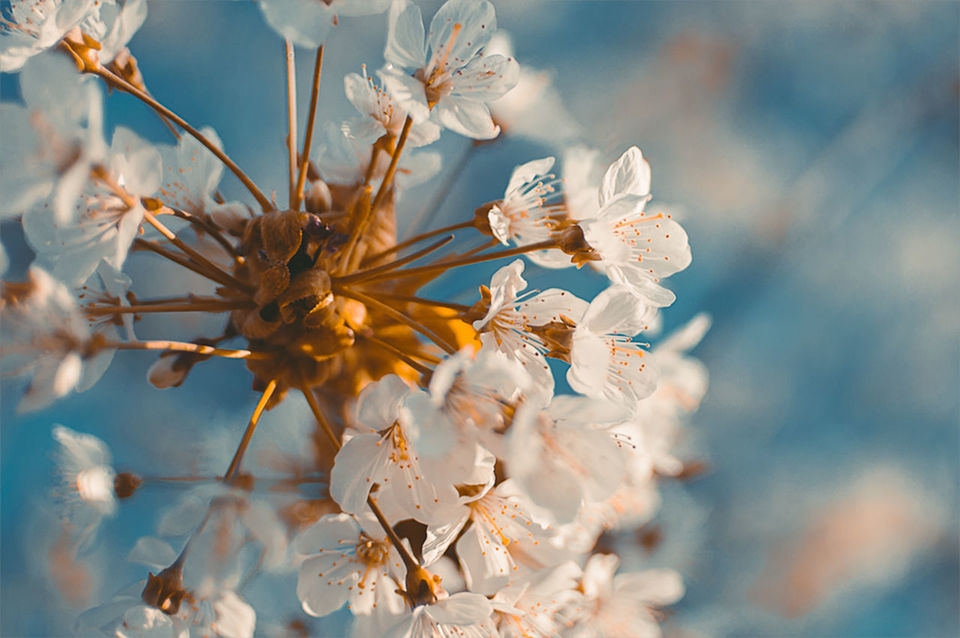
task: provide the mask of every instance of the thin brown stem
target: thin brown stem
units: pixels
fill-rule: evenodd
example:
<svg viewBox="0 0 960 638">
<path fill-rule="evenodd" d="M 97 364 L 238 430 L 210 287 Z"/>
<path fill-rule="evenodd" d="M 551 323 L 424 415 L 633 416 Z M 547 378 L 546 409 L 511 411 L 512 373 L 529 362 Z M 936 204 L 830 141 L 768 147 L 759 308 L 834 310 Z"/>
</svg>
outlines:
<svg viewBox="0 0 960 638">
<path fill-rule="evenodd" d="M 419 563 L 411 554 L 400 538 L 386 519 L 375 500 L 371 495 L 367 495 L 367 503 L 379 523 L 391 542 L 397 550 L 405 566 L 408 570 L 415 569 L 419 569 Z"/>
<path fill-rule="evenodd" d="M 234 258 L 241 256 L 236 247 L 222 234 L 221 229 L 208 219 L 196 216 L 180 209 L 173 208 L 165 205 L 159 212 L 168 212 L 177 217 L 185 220 L 194 225 L 200 230 L 204 232 L 210 236 L 222 246 Z"/>
<path fill-rule="evenodd" d="M 518 255 L 538 250 L 542 250 L 556 247 L 556 241 L 551 239 L 532 244 L 495 252 L 446 261 L 420 267 L 403 270 L 396 270 L 364 279 L 364 283 L 389 279 L 393 279 L 442 271 L 449 269 Z"/>
<path fill-rule="evenodd" d="M 441 248 L 455 238 L 451 235 L 407 256 L 379 266 L 334 279 L 337 283 L 347 284 L 365 280 L 372 276 L 386 272 L 389 272 L 421 258 Z"/>
<path fill-rule="evenodd" d="M 276 389 L 277 383 L 276 379 L 270 381 L 261 396 L 252 415 L 239 445 L 227 470 L 224 475 L 224 482 L 229 481 L 238 471 L 244 455 L 253 435 L 262 414 L 268 402 Z"/>
<path fill-rule="evenodd" d="M 428 299 L 416 296 L 398 294 L 381 291 L 376 291 L 377 296 L 405 302 L 437 307 L 446 308 L 460 312 L 466 312 L 470 310 L 471 306 L 467 305 Z"/>
<path fill-rule="evenodd" d="M 297 180 L 297 125 L 296 102 L 296 78 L 294 48 L 290 39 L 286 38 L 284 42 L 286 66 L 288 121 L 288 138 L 287 142 L 288 152 L 289 182 L 289 208 L 296 210 L 293 202 L 296 198 Z"/>
<path fill-rule="evenodd" d="M 372 343 L 377 345 L 386 350 L 408 365 L 422 374 L 428 374 L 433 373 L 431 369 L 418 362 L 395 346 L 372 335 L 364 335 L 362 338 Z"/>
<path fill-rule="evenodd" d="M 176 114 L 153 98 L 125 80 L 102 67 L 93 72 L 111 84 L 133 95 L 149 106 L 175 123 L 200 142 L 218 158 L 232 172 L 236 175 L 265 211 L 273 210 L 273 206 L 256 185 L 237 165 L 234 161 L 200 132 Z"/>
<path fill-rule="evenodd" d="M 341 445 L 339 440 L 322 411 L 313 392 L 308 386 L 305 380 L 301 376 L 301 384 L 300 389 L 304 396 L 315 418 L 327 436 L 331 444 L 335 450 L 339 451 Z"/>
<path fill-rule="evenodd" d="M 223 285 L 229 285 L 222 278 L 186 258 L 155 243 L 139 238 L 135 238 L 134 245 L 137 248 L 148 250 L 157 254 L 214 282 Z"/>
<path fill-rule="evenodd" d="M 394 319 L 407 325 L 432 341 L 449 354 L 456 352 L 456 348 L 429 328 L 406 314 L 375 298 L 347 287 L 340 287 L 334 286 L 334 292 L 360 301 L 369 307 L 375 307 Z"/>
<path fill-rule="evenodd" d="M 251 285 L 237 279 L 181 240 L 155 217 L 150 211 L 144 211 L 144 218 L 152 225 L 167 239 L 199 264 L 210 270 L 224 285 L 232 286 L 248 293 L 253 293 L 255 288 Z"/>
<path fill-rule="evenodd" d="M 248 350 L 234 350 L 217 348 L 210 346 L 186 342 L 163 340 L 151 340 L 147 341 L 121 342 L 105 342 L 99 345 L 104 349 L 131 350 L 146 350 L 188 352 L 208 356 L 216 356 L 233 359 L 260 359 L 269 358 L 270 354 L 262 352 L 255 352 Z"/>
<path fill-rule="evenodd" d="M 408 227 L 408 232 L 414 232 L 433 217 L 442 205 L 452 188 L 456 183 L 469 162 L 475 151 L 479 146 L 474 143 L 470 143 L 460 156 L 456 164 L 447 176 L 446 180 L 429 204 L 420 211 L 412 221 Z"/>
<path fill-rule="evenodd" d="M 403 249 L 411 245 L 438 235 L 455 231 L 461 229 L 473 227 L 475 223 L 472 220 L 465 222 L 448 226 L 414 236 L 392 247 L 386 249 L 364 259 L 364 263 L 373 262 L 385 256 Z"/>
<path fill-rule="evenodd" d="M 346 246 L 343 253 L 342 264 L 346 264 L 349 271 L 357 243 L 366 228 L 370 219 L 376 213 L 391 185 L 400 157 L 413 122 L 411 117 L 407 116 L 400 134 L 396 142 L 390 163 L 378 189 L 372 201 L 370 208 L 362 218 L 355 220 Z M 376 147 L 375 145 L 371 159 L 371 164 L 375 161 L 376 153 Z"/>
<path fill-rule="evenodd" d="M 324 48 L 322 44 L 317 50 L 315 61 L 312 89 L 303 148 L 300 159 L 300 166 L 292 205 L 291 210 L 299 210 L 302 201 L 308 169 L 318 102 L 319 91 L 323 60 Z"/>
<path fill-rule="evenodd" d="M 234 310 L 254 307 L 253 302 L 221 300 L 204 302 L 179 304 L 142 304 L 123 306 L 89 306 L 83 309 L 85 313 L 92 316 L 137 313 L 198 312 L 219 313 Z"/>
</svg>

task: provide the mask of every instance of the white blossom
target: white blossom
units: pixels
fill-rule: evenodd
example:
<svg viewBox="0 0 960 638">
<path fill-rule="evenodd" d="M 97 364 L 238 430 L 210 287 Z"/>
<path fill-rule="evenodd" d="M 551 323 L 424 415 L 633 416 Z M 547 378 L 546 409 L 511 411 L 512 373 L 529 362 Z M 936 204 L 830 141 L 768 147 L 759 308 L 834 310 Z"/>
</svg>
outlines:
<svg viewBox="0 0 960 638">
<path fill-rule="evenodd" d="M 436 602 L 419 605 L 404 616 L 382 634 L 386 638 L 432 638 L 436 637 L 489 638 L 490 631 L 486 621 L 491 617 L 492 607 L 486 596 L 470 592 L 460 592 L 449 596 L 439 598 Z"/>
<path fill-rule="evenodd" d="M 705 367 L 697 360 L 687 355 L 687 351 L 696 346 L 709 328 L 710 318 L 702 313 L 660 342 L 650 353 L 660 372 L 659 382 L 653 394 L 637 404 L 637 412 L 628 422 L 617 426 L 616 431 L 628 436 L 640 464 L 639 473 L 645 472 L 643 466 L 652 466 L 659 474 L 674 475 L 683 470 L 683 463 L 673 455 L 673 448 L 681 432 L 684 417 L 696 410 L 707 389 L 708 377 Z"/>
<path fill-rule="evenodd" d="M 508 183 L 503 199 L 493 204 L 486 216 L 494 237 L 507 246 L 511 241 L 518 245 L 527 245 L 550 239 L 567 217 L 562 180 L 551 172 L 555 159 L 549 157 L 525 163 L 515 168 Z M 556 249 L 545 249 L 526 253 L 528 258 L 539 265 L 551 268 L 562 268 L 570 265 L 570 257 Z"/>
<path fill-rule="evenodd" d="M 355 435 L 346 442 L 337 454 L 331 474 L 330 495 L 346 513 L 359 513 L 366 510 L 366 499 L 375 484 L 379 486 L 377 499 L 391 504 L 410 517 L 422 519 L 440 502 L 436 486 L 425 475 L 414 443 L 420 435 L 418 427 L 432 425 L 412 423 L 400 407 L 411 390 L 397 377 L 390 375 L 370 385 L 362 392 L 358 402 Z"/>
<path fill-rule="evenodd" d="M 650 395 L 656 388 L 658 372 L 653 359 L 639 344 L 630 338 L 647 327 L 650 317 L 650 307 L 628 286 L 612 286 L 601 293 L 592 301 L 573 333 L 570 360 L 571 366 L 567 374 L 567 380 L 574 389 L 589 396 L 609 400 L 622 405 L 631 411 L 636 411 L 638 401 Z"/>
<path fill-rule="evenodd" d="M 0 306 L 0 367 L 5 375 L 31 375 L 31 380 L 17 410 L 26 411 L 44 408 L 58 398 L 75 389 L 82 376 L 84 355 L 91 338 L 90 330 L 69 290 L 38 266 L 31 266 L 28 283 L 5 286 Z"/>
<path fill-rule="evenodd" d="M 362 70 L 362 75 L 354 73 L 347 74 L 344 78 L 345 90 L 347 97 L 362 117 L 345 123 L 344 126 L 349 136 L 367 144 L 375 142 L 384 134 L 395 138 L 399 137 L 405 122 L 406 115 L 395 102 L 392 96 L 371 77 L 367 76 L 366 65 Z M 429 144 L 438 139 L 440 135 L 440 128 L 436 123 L 426 120 L 411 126 L 406 142 L 406 147 L 415 148 Z"/>
<path fill-rule="evenodd" d="M 599 254 L 602 265 L 611 281 L 631 286 L 652 304 L 660 307 L 670 305 L 675 299 L 675 294 L 659 285 L 661 279 L 686 268 L 691 263 L 691 255 L 685 231 L 666 212 L 647 213 L 645 207 L 650 198 L 650 168 L 637 147 L 631 147 L 604 173 L 599 190 L 599 208 L 595 218 L 580 221 L 580 226 L 589 245 Z"/>
<path fill-rule="evenodd" d="M 443 554 L 454 541 L 469 591 L 493 595 L 509 582 L 521 565 L 537 568 L 558 562 L 563 556 L 550 541 L 552 532 L 529 515 L 529 505 L 509 479 L 492 489 L 492 481 L 486 485 L 461 486 L 459 503 L 437 513 L 434 523 L 428 526 L 426 540 L 423 547 L 424 562 L 430 564 Z"/>
<path fill-rule="evenodd" d="M 326 515 L 300 534 L 296 542 L 296 551 L 306 557 L 299 569 L 297 593 L 305 612 L 314 616 L 325 616 L 347 603 L 353 614 L 369 615 L 374 612 L 400 614 L 405 606 L 403 600 L 396 592 L 398 582 L 395 575 L 403 575 L 403 567 L 396 550 L 390 545 L 383 530 L 373 515 L 368 513 L 355 518 L 347 514 Z"/>
<path fill-rule="evenodd" d="M 516 579 L 499 591 L 491 600 L 500 635 L 506 638 L 548 638 L 560 635 L 563 629 L 569 624 L 568 609 L 577 606 L 583 595 L 578 590 L 578 580 L 582 570 L 575 564 L 568 562 L 555 568 L 541 570 Z"/>
<path fill-rule="evenodd" d="M 127 44 L 146 19 L 147 15 L 147 0 L 96 0 L 97 10 L 90 13 L 79 25 L 81 31 L 96 40 L 100 46 L 96 56 L 101 65 L 109 64 Z"/>
<path fill-rule="evenodd" d="M 532 296 L 520 294 L 526 288 L 526 281 L 522 278 L 523 261 L 519 259 L 497 271 L 492 277 L 489 292 L 488 310 L 483 318 L 474 322 L 473 326 L 478 332 L 484 348 L 496 349 L 521 363 L 537 384 L 550 393 L 554 386 L 553 374 L 544 357 L 551 350 L 547 330 L 538 332 L 536 328 L 545 328 L 550 324 L 556 325 L 554 332 L 572 333 L 573 328 L 587 310 L 587 303 L 566 290 L 552 288 Z"/>
<path fill-rule="evenodd" d="M 485 0 L 448 0 L 435 14 L 425 40 L 423 22 L 419 8 L 407 0 L 394 0 L 389 13 L 389 30 L 384 55 L 388 65 L 379 73 L 398 105 L 418 124 L 429 117 L 439 124 L 465 136 L 480 139 L 495 138 L 500 128 L 493 122 L 487 103 L 502 96 L 516 84 L 519 71 L 515 60 L 499 55 L 484 55 L 482 50 L 496 30 L 496 19 L 493 5 Z"/>
<path fill-rule="evenodd" d="M 19 70 L 29 58 L 57 44 L 66 33 L 90 15 L 98 10 L 100 4 L 95 0 L 11 0 L 9 10 L 9 19 L 0 20 L 0 71 L 9 73 Z M 4 17 L 8 16 L 5 10 Z"/>
</svg>

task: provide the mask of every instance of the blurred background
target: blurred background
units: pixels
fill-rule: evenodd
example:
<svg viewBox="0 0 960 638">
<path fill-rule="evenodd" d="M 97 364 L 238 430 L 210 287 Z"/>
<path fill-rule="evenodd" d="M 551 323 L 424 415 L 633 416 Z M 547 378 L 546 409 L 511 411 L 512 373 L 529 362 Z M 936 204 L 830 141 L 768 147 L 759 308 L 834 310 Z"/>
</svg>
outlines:
<svg viewBox="0 0 960 638">
<path fill-rule="evenodd" d="M 652 164 L 654 200 L 671 206 L 688 232 L 695 260 L 669 281 L 679 300 L 663 314 L 666 332 L 704 310 L 713 316 L 713 328 L 695 352 L 710 370 L 711 387 L 683 445 L 682 458 L 702 464 L 703 473 L 687 481 L 664 481 L 662 511 L 624 557 L 625 569 L 670 565 L 684 573 L 688 593 L 665 622 L 667 636 L 958 636 L 958 525 L 960 262 L 958 108 L 960 80 L 960 4 L 952 2 L 613 2 L 497 1 L 499 27 L 510 32 L 520 64 L 549 71 L 580 131 L 576 140 L 601 150 L 606 164 L 635 143 Z M 98 386 L 35 415 L 15 415 L 19 384 L 5 382 L 0 417 L 0 635 L 68 634 L 76 611 L 102 601 L 143 573 L 121 561 L 138 536 L 152 533 L 159 509 L 174 492 L 145 489 L 105 526 L 84 568 L 57 555 L 57 527 L 46 505 L 54 479 L 52 423 L 95 434 L 110 442 L 117 466 L 149 474 L 204 466 L 197 454 L 217 456 L 215 441 L 234 441 L 256 400 L 247 371 L 233 361 L 206 362 L 181 389 L 154 391 L 144 378 L 153 358 L 122 352 Z M 286 188 L 283 46 L 252 3 L 164 0 L 149 3 L 150 16 L 129 45 L 154 96 L 194 124 L 215 126 L 227 150 L 266 192 Z M 439 211 L 437 226 L 500 196 L 514 165 L 561 151 L 539 142 L 509 137 L 476 150 Z M 344 73 L 380 66 L 387 17 L 345 18 L 327 42 L 320 118 L 337 120 L 354 116 L 340 83 Z M 148 108 L 121 94 L 108 98 L 108 122 L 129 125 L 149 140 L 172 142 Z M 160 297 L 179 283 L 150 260 L 131 260 L 135 289 Z M 468 302 L 494 267 L 480 266 L 438 289 Z M 203 320 L 181 320 L 176 332 L 151 317 L 137 333 L 189 338 L 204 332 Z M 2 227 L 15 279 L 31 260 L 16 226 Z M 435 194 L 442 177 L 406 193 L 401 227 Z M 438 145 L 449 171 L 470 142 L 446 133 Z M 305 114 L 313 53 L 298 51 L 301 117 Z M 66 596 L 50 583 L 50 570 L 77 579 L 86 585 Z M 289 580 L 250 595 L 296 598 Z M 557 283 L 557 274 L 528 268 L 532 287 Z M 578 294 L 593 295 L 604 285 L 601 277 L 583 275 Z M 239 198 L 242 187 L 227 175 L 221 189 Z M 16 79 L 5 76 L 4 99 L 16 98 Z M 284 418 L 304 420 L 302 406 L 292 402 Z M 421 2 L 426 17 L 440 2 Z M 258 627 L 267 632 L 271 619 L 264 613 Z"/>
</svg>

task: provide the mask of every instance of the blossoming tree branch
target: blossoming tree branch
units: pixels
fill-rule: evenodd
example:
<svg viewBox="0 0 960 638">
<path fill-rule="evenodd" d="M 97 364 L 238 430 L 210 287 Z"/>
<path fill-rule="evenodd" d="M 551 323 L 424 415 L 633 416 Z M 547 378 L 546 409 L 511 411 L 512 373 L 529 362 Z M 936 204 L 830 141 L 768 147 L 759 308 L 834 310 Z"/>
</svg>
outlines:
<svg viewBox="0 0 960 638">
<path fill-rule="evenodd" d="M 22 103 L 1 102 L 0 218 L 20 220 L 35 257 L 25 281 L 2 282 L 2 371 L 28 380 L 18 408 L 33 411 L 95 384 L 115 356 L 155 356 L 148 381 L 159 389 L 180 386 L 206 360 L 224 357 L 247 369 L 259 398 L 247 424 L 237 424 L 231 463 L 211 476 L 154 476 L 114 465 L 106 443 L 58 424 L 53 430 L 62 481 L 56 492 L 74 553 L 93 543 L 102 519 L 122 514 L 124 500 L 159 485 L 180 485 L 155 535 L 140 539 L 129 558 L 150 566 L 139 583 L 114 583 L 115 597 L 79 617 L 81 630 L 119 636 L 253 636 L 259 616 L 277 617 L 244 597 L 249 584 L 264 572 L 291 574 L 302 613 L 321 618 L 347 605 L 354 636 L 656 636 L 662 609 L 684 594 L 679 574 L 663 569 L 618 573 L 618 556 L 595 549 L 602 532 L 637 528 L 655 515 L 657 479 L 685 472 L 671 448 L 706 389 L 706 371 L 687 355 L 709 326 L 702 315 L 652 347 L 646 340 L 659 331 L 660 312 L 676 298 L 663 282 L 692 261 L 686 234 L 665 208 L 651 204 L 651 168 L 635 145 L 606 166 L 597 151 L 572 143 L 577 131 L 545 74 L 518 64 L 487 0 L 447 0 L 425 27 L 419 6 L 408 0 L 260 0 L 258 5 L 286 63 L 287 184 L 256 185 L 212 128 L 191 125 L 153 93 L 126 44 L 146 18 L 146 0 L 12 0 L 0 16 L 0 71 L 19 73 Z M 374 73 L 365 66 L 343 78 L 343 89 L 358 114 L 347 122 L 317 122 L 318 94 L 340 86 L 324 74 L 325 40 L 343 16 L 361 16 L 388 12 L 383 65 Z M 561 150 L 561 162 L 549 156 L 520 162 L 497 200 L 479 203 L 442 228 L 434 222 L 449 190 L 480 145 L 516 134 Z M 301 442 L 305 462 L 285 475 L 263 476 L 245 468 L 246 452 L 257 437 L 271 437 L 271 410 L 292 395 L 302 395 L 313 416 L 313 434 Z M 149 297 L 133 294 L 124 267 L 132 251 L 209 281 L 212 293 Z M 130 95 L 156 114 L 172 134 L 172 144 L 153 144 L 121 125 L 104 138 L 104 93 Z M 427 148 L 446 131 L 473 140 L 417 218 L 397 214 L 404 191 L 441 171 L 441 155 Z M 173 317 L 180 312 L 217 316 L 221 330 L 201 337 L 172 333 L 161 339 L 138 339 L 137 322 L 147 314 Z M 563 288 L 532 288 L 527 282 L 558 268 L 583 279 L 604 275 L 609 285 L 589 301 Z M 489 281 L 472 281 L 473 302 L 458 303 L 422 291 L 445 278 L 462 282 L 483 261 L 502 264 Z M 250 194 L 244 201 L 227 200 L 219 189 L 228 173 Z M 296 86 L 295 64 L 306 49 L 313 71 L 310 87 Z M 297 92 L 309 90 L 309 112 L 298 122 Z M 564 371 L 573 394 L 555 394 L 555 376 Z M 287 631 L 304 622 L 290 616 Z"/>
</svg>

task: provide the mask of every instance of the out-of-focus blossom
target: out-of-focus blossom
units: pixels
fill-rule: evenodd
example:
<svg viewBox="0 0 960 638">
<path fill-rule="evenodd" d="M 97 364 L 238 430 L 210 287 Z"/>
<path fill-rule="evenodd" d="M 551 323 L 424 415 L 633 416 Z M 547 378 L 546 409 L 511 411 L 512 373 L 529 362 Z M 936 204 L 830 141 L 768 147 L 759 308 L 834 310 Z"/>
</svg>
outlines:
<svg viewBox="0 0 960 638">
<path fill-rule="evenodd" d="M 29 272 L 29 280 L 22 284 L 5 284 L 0 302 L 0 361 L 4 375 L 31 375 L 31 381 L 17 408 L 22 411 L 41 409 L 76 388 L 82 374 L 84 354 L 90 341 L 90 330 L 70 291 L 41 268 L 32 265 Z"/>
<path fill-rule="evenodd" d="M 49 204 L 57 221 L 67 222 L 75 210 L 75 202 L 87 184 L 93 164 L 101 160 L 106 150 L 102 135 L 102 99 L 99 87 L 78 74 L 74 65 L 64 56 L 50 53 L 34 57 L 20 74 L 21 92 L 26 106 L 0 102 L 0 118 L 4 123 L 4 152 L 0 157 L 0 189 L 4 194 L 0 207 L 0 218 L 22 214 L 38 205 Z"/>
<path fill-rule="evenodd" d="M 360 183 L 368 170 L 371 159 L 370 143 L 364 143 L 348 134 L 343 127 L 328 123 L 322 129 L 317 151 L 317 166 L 324 179 L 332 183 L 350 185 Z M 408 188 L 421 183 L 436 175 L 441 166 L 441 156 L 434 151 L 405 152 L 401 157 L 396 170 L 395 181 L 399 187 Z M 383 178 L 389 165 L 390 157 L 385 153 L 376 153 L 374 157 L 374 167 L 370 172 L 370 183 L 376 187 Z"/>
<path fill-rule="evenodd" d="M 573 520 L 582 504 L 606 499 L 616 490 L 625 473 L 625 455 L 609 427 L 624 420 L 628 414 L 615 403 L 577 396 L 556 396 L 545 409 L 530 401 L 518 408 L 510 433 L 510 452 L 506 462 L 512 477 L 533 502 L 549 511 L 554 520 L 561 523 Z"/>
<path fill-rule="evenodd" d="M 56 496 L 63 504 L 65 517 L 71 529 L 76 535 L 81 546 L 92 537 L 103 517 L 113 517 L 116 511 L 116 500 L 114 486 L 116 473 L 112 465 L 110 450 L 103 441 L 91 435 L 79 433 L 57 424 L 53 430 L 53 436 L 59 445 L 56 455 L 60 484 L 56 491 Z"/>
<path fill-rule="evenodd" d="M 584 568 L 580 586 L 584 594 L 582 614 L 570 632 L 571 636 L 578 638 L 600 638 L 606 636 L 621 636 L 625 638 L 658 638 L 661 634 L 657 616 L 657 610 L 680 599 L 684 593 L 684 587 L 679 574 L 672 570 L 658 569 L 614 575 L 619 564 L 618 556 L 611 554 L 594 554 Z"/>
<path fill-rule="evenodd" d="M 281 36 L 290 39 L 296 46 L 315 48 L 323 44 L 331 31 L 338 23 L 338 16 L 362 16 L 383 12 L 389 5 L 389 0 L 260 0 L 259 7 L 270 27 Z"/>
<path fill-rule="evenodd" d="M 49 207 L 35 208 L 24 215 L 23 225 L 28 241 L 38 256 L 38 262 L 67 284 L 77 286 L 91 276 L 102 260 L 118 269 L 123 266 L 128 250 L 140 228 L 145 212 L 139 198 L 153 195 L 161 180 L 161 158 L 157 149 L 124 127 L 118 127 L 114 133 L 105 170 L 108 178 L 123 191 L 123 196 L 101 182 L 91 181 L 75 205 L 75 213 L 64 221 Z"/>
<path fill-rule="evenodd" d="M 521 63 L 517 85 L 503 96 L 489 104 L 494 120 L 505 134 L 526 137 L 550 145 L 561 145 L 571 141 L 580 133 L 581 128 L 567 109 L 553 82 L 552 72 L 533 69 Z M 510 36 L 504 30 L 498 30 L 484 49 L 486 54 L 499 54 L 511 59 L 515 56 Z"/>
<path fill-rule="evenodd" d="M 55 45 L 70 30 L 98 9 L 99 2 L 92 0 L 11 0 L 9 10 L 9 18 L 0 22 L 0 72 L 11 72 L 19 70 L 29 58 Z"/>
</svg>

